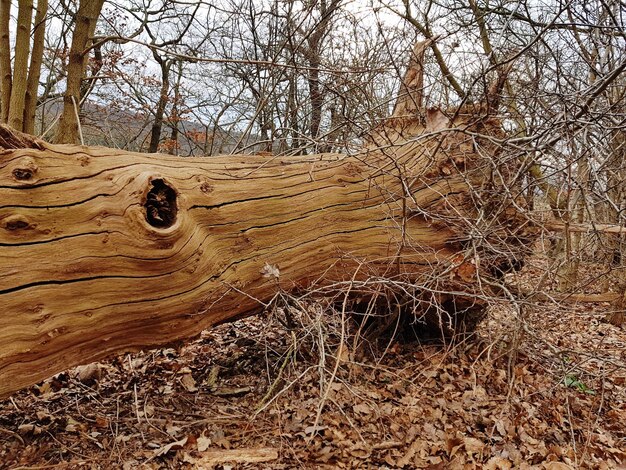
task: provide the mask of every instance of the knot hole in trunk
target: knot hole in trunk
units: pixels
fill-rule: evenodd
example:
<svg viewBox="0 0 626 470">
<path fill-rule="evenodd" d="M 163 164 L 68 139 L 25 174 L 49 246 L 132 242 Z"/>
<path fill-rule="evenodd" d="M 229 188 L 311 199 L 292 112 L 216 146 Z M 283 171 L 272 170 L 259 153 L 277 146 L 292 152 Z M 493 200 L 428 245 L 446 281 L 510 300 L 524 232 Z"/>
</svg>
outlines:
<svg viewBox="0 0 626 470">
<path fill-rule="evenodd" d="M 162 179 L 155 179 L 150 182 L 152 186 L 147 195 L 145 204 L 146 214 L 146 219 L 151 226 L 158 228 L 166 228 L 170 227 L 175 223 L 177 215 L 177 194 L 175 190 Z"/>
</svg>

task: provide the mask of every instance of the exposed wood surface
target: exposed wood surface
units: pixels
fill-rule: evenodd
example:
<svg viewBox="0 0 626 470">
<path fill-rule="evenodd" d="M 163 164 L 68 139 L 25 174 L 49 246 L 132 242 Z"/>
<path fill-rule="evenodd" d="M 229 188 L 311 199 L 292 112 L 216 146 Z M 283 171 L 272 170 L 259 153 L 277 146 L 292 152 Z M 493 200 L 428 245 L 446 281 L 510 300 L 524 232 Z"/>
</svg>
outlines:
<svg viewBox="0 0 626 470">
<path fill-rule="evenodd" d="M 393 112 L 393 116 L 397 117 L 402 116 L 415 116 L 420 114 L 423 110 L 423 72 L 422 74 L 425 51 L 433 42 L 432 39 L 416 44 L 409 58 L 409 64 L 401 84 L 397 100 Z"/>
<path fill-rule="evenodd" d="M 279 458 L 278 450 L 273 448 L 248 448 L 246 449 L 210 449 L 199 453 L 199 458 L 195 461 L 196 465 L 202 465 L 213 466 L 230 462 L 245 463 L 253 463 L 270 462 Z"/>
<path fill-rule="evenodd" d="M 446 213 L 465 191 L 472 174 L 448 174 L 449 152 L 430 153 L 445 138 L 439 134 L 380 151 L 371 149 L 355 156 L 331 154 L 284 158 L 253 156 L 189 158 L 131 153 L 103 148 L 53 145 L 20 137 L 4 126 L 0 132 L 0 142 L 34 144 L 37 148 L 9 149 L 0 155 L 0 305 L 0 396 L 74 365 L 94 361 L 114 353 L 188 338 L 215 324 L 246 314 L 274 295 L 278 286 L 289 291 L 319 279 L 327 282 L 378 275 L 425 272 L 459 252 L 455 230 L 424 218 L 423 211 Z M 167 198 L 177 210 L 170 227 Z M 412 182 L 411 196 L 403 197 L 407 180 Z M 463 153 L 449 132 L 459 159 Z M 271 266 L 279 269 L 279 279 L 273 278 Z"/>
<path fill-rule="evenodd" d="M 468 258 L 465 245 L 477 214 L 476 200 L 483 201 L 480 210 L 502 220 L 502 231 L 497 223 L 489 228 L 490 243 L 521 244 L 519 228 L 489 170 L 498 152 L 491 139 L 478 137 L 478 133 L 501 136 L 500 123 L 486 116 L 479 106 L 448 113 L 432 108 L 417 116 L 394 116 L 373 131 L 361 152 L 355 155 L 321 154 L 286 158 L 242 155 L 201 158 L 187 158 L 72 145 L 52 145 L 0 125 L 0 397 L 71 367 L 119 353 L 193 337 L 211 326 L 257 311 L 281 289 L 292 291 L 310 286 L 381 277 L 414 281 L 424 275 L 434 282 L 437 301 L 453 311 L 480 308 L 485 287 L 476 281 L 477 272 L 487 272 L 500 255 Z M 411 104 L 398 107 L 408 112 L 421 100 L 420 71 L 406 75 Z M 421 67 L 419 46 L 412 67 Z M 487 166 L 483 155 L 492 155 Z"/>
<path fill-rule="evenodd" d="M 542 225 L 543 228 L 549 231 L 562 231 L 567 228 L 570 232 L 585 233 L 599 232 L 603 233 L 622 234 L 626 234 L 626 227 L 614 224 L 602 224 L 580 223 L 571 223 L 566 226 L 565 223 L 557 221 L 551 221 Z"/>
</svg>

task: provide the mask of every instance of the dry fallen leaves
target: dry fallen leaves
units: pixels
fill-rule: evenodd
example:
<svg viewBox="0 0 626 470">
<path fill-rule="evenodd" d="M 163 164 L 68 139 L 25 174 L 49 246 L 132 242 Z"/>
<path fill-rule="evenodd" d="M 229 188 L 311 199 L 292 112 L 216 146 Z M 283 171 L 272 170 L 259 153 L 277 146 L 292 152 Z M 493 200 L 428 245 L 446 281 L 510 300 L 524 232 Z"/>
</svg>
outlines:
<svg viewBox="0 0 626 470">
<path fill-rule="evenodd" d="M 101 463 L 102 468 L 255 468 L 472 468 L 499 469 L 528 468 L 561 470 L 575 467 L 613 469 L 626 459 L 623 423 L 626 410 L 626 332 L 600 321 L 607 306 L 566 307 L 546 304 L 540 309 L 526 311 L 527 328 L 514 358 L 510 354 L 518 317 L 505 303 L 494 305 L 485 324 L 479 329 L 480 341 L 458 347 L 442 344 L 393 342 L 382 361 L 355 360 L 350 347 L 343 348 L 335 381 L 328 385 L 329 369 L 335 364 L 338 338 L 329 328 L 336 316 L 320 314 L 315 306 L 306 311 L 315 326 L 300 330 L 288 327 L 270 315 L 215 328 L 188 345 L 132 354 L 99 364 L 87 365 L 53 378 L 0 403 L 0 461 L 10 467 L 51 465 L 78 466 L 79 458 Z M 326 368 L 322 367 L 312 332 L 329 342 Z M 266 393 L 280 375 L 281 386 L 272 395 L 272 401 L 261 414 L 255 415 Z M 563 378 L 572 373 L 596 395 L 563 384 Z M 314 427 L 322 389 L 330 391 L 318 424 Z M 273 278 L 281 274 L 269 264 L 264 273 Z M 295 316 L 296 324 L 307 319 Z"/>
</svg>

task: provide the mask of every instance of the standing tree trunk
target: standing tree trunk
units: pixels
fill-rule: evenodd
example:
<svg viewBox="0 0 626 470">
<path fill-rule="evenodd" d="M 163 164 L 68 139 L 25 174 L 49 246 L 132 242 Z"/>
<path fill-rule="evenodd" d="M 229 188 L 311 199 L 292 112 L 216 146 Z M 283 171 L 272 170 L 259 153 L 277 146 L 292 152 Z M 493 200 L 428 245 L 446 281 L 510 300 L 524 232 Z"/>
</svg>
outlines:
<svg viewBox="0 0 626 470">
<path fill-rule="evenodd" d="M 285 148 L 290 148 L 292 151 L 295 150 L 299 153 L 302 145 L 300 136 L 301 132 L 300 127 L 300 121 L 298 116 L 297 78 L 293 76 L 289 76 L 288 97 L 287 105 L 285 111 L 286 115 L 285 120 L 288 124 L 288 128 L 291 135 L 290 140 L 290 146 Z M 282 149 L 277 153 L 283 153 Z"/>
<path fill-rule="evenodd" d="M 10 43 L 10 33 L 9 29 L 10 19 L 11 0 L 0 0 L 0 122 L 4 123 L 8 122 L 9 107 L 11 98 L 12 78 Z"/>
<path fill-rule="evenodd" d="M 45 21 L 48 5 L 47 0 L 40 0 L 37 4 L 37 13 L 35 17 L 35 32 L 31 54 L 31 39 L 33 0 L 20 0 L 18 4 L 17 31 L 15 41 L 15 55 L 12 71 L 10 55 L 9 14 L 11 2 L 6 0 L 0 0 L 0 24 L 2 28 L 2 35 L 0 39 L 0 92 L 2 122 L 7 123 L 16 130 L 21 131 L 33 132 L 39 80 L 43 54 L 45 34 Z"/>
<path fill-rule="evenodd" d="M 617 130 L 612 133 L 612 138 L 610 144 L 611 154 L 609 163 L 610 167 L 610 176 L 608 181 L 610 190 L 607 195 L 611 200 L 611 204 L 607 204 L 607 211 L 612 217 L 611 223 L 624 224 L 626 216 L 626 137 L 623 132 Z M 612 310 L 605 319 L 615 326 L 622 326 L 626 324 L 626 236 L 621 233 L 613 236 L 606 244 L 611 250 L 609 257 L 610 268 L 617 268 L 617 284 L 618 290 L 622 295 L 614 302 Z"/>
<path fill-rule="evenodd" d="M 24 111 L 27 86 L 28 68 L 30 49 L 30 36 L 32 20 L 33 6 L 33 0 L 19 0 L 18 4 L 19 8 L 18 13 L 13 78 L 9 108 L 8 121 L 10 126 L 19 131 L 23 131 L 24 123 Z"/>
<path fill-rule="evenodd" d="M 319 70 L 320 65 L 319 58 L 319 53 L 315 52 L 311 52 L 311 58 L 309 62 L 308 79 L 309 93 L 311 105 L 311 110 L 310 133 L 311 137 L 315 142 L 318 137 L 321 123 L 323 100 L 323 95 L 320 89 Z"/>
<path fill-rule="evenodd" d="M 169 120 L 171 128 L 170 140 L 171 142 L 171 149 L 170 153 L 174 155 L 179 155 L 179 151 L 180 147 L 179 142 L 179 124 L 181 120 L 180 112 L 181 112 L 179 107 L 182 103 L 180 90 L 183 73 L 183 62 L 178 60 L 176 80 L 174 87 L 174 94 L 173 98 L 172 109 Z"/>
<path fill-rule="evenodd" d="M 310 132 L 310 137 L 316 142 L 319 136 L 322 118 L 322 110 L 324 102 L 324 95 L 321 89 L 320 80 L 321 52 L 322 44 L 323 40 L 327 33 L 333 16 L 341 4 L 341 0 L 330 0 L 329 4 L 324 0 L 319 0 L 318 5 L 320 13 L 320 18 L 307 38 L 307 48 L 305 51 L 305 55 L 308 61 L 308 71 L 307 79 L 309 91 L 311 109 Z"/>
<path fill-rule="evenodd" d="M 23 128 L 24 132 L 30 134 L 34 134 L 39 82 L 43 58 L 45 35 L 46 18 L 48 7 L 48 0 L 38 0 L 36 13 L 34 23 L 34 28 L 33 43 L 27 82 L 24 107 Z"/>
<path fill-rule="evenodd" d="M 622 274 L 621 282 L 619 284 L 622 289 L 623 294 L 617 299 L 613 305 L 612 311 L 606 315 L 606 321 L 616 326 L 620 327 L 626 324 L 626 275 Z"/>
<path fill-rule="evenodd" d="M 169 74 L 171 66 L 173 62 L 171 60 L 162 58 L 155 52 L 152 53 L 160 66 L 162 78 L 161 86 L 154 119 L 151 130 L 149 147 L 148 151 L 151 153 L 155 153 L 159 150 L 159 146 L 165 113 L 165 109 L 167 104 L 169 92 Z"/>
<path fill-rule="evenodd" d="M 56 143 L 79 143 L 79 122 L 78 118 L 81 102 L 81 84 L 85 74 L 88 54 L 86 50 L 90 40 L 93 36 L 97 22 L 104 0 L 81 0 L 78 8 L 69 56 L 69 60 L 67 68 L 66 90 L 63 101 L 63 111 L 60 118 L 56 138 Z"/>
</svg>

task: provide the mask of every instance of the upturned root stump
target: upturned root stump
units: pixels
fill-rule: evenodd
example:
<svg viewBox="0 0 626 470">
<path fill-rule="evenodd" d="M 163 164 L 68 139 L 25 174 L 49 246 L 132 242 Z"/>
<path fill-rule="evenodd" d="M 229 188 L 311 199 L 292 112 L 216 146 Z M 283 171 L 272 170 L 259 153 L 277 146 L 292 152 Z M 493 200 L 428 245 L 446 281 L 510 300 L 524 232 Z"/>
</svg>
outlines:
<svg viewBox="0 0 626 470">
<path fill-rule="evenodd" d="M 499 148 L 483 135 L 501 135 L 499 122 L 486 115 L 484 108 L 467 108 L 451 119 L 437 108 L 427 111 L 425 117 L 397 115 L 375 131 L 362 151 L 355 155 L 323 154 L 285 158 L 241 155 L 206 158 L 183 158 L 92 147 L 53 145 L 0 126 L 0 397 L 71 367 L 119 353 L 189 338 L 214 325 L 249 314 L 274 296 L 278 288 L 291 291 L 307 287 L 314 280 L 317 285 L 376 277 L 416 280 L 440 274 L 436 294 L 427 298 L 455 313 L 481 315 L 485 285 L 476 282 L 478 275 L 487 275 L 502 259 L 487 254 L 480 263 L 470 254 L 467 229 L 477 217 L 476 194 L 481 194 L 485 205 L 502 219 L 502 226 L 489 234 L 500 243 L 520 243 L 509 237 L 514 217 L 485 157 L 496 158 Z M 417 90 L 409 84 L 407 96 L 415 103 Z"/>
</svg>

